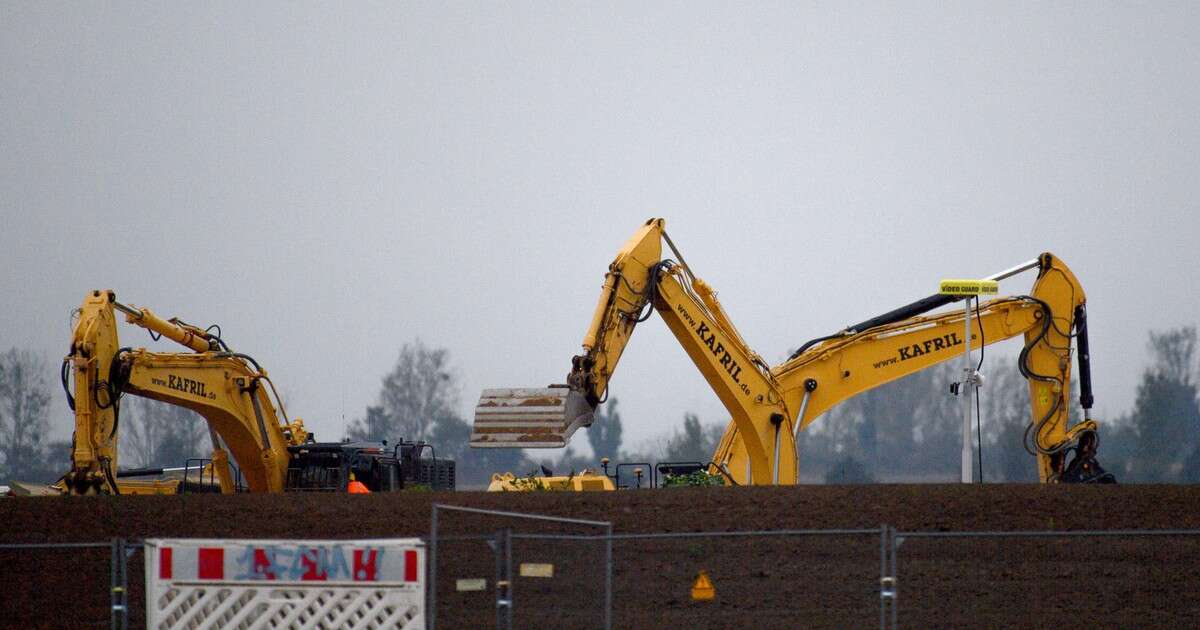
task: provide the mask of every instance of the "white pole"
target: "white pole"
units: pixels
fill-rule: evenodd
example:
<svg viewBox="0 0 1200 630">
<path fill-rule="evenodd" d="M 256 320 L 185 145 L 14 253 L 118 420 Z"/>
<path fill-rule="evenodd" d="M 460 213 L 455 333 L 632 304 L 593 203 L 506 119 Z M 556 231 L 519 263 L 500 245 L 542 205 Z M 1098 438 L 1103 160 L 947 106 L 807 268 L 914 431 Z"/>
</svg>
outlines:
<svg viewBox="0 0 1200 630">
<path fill-rule="evenodd" d="M 971 412 L 971 400 L 968 388 L 974 383 L 971 356 L 971 299 L 969 296 L 964 300 L 965 304 L 964 375 L 959 391 L 963 402 L 963 424 L 961 466 L 961 483 L 972 483 Z"/>
</svg>

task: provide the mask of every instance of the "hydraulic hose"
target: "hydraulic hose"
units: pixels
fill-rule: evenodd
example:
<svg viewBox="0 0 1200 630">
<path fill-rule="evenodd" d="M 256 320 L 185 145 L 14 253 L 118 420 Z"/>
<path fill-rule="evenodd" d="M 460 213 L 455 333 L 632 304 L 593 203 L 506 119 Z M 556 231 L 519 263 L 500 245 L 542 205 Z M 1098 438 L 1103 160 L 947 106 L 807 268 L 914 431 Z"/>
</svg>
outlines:
<svg viewBox="0 0 1200 630">
<path fill-rule="evenodd" d="M 1022 299 L 1028 299 L 1038 304 L 1043 314 L 1043 325 L 1037 336 L 1023 347 L 1018 358 L 1018 368 L 1023 377 L 1030 380 L 1056 384 L 1062 387 L 1062 380 L 1056 377 L 1036 373 L 1028 366 L 1029 354 L 1034 347 L 1044 339 L 1052 323 L 1052 311 L 1047 303 L 1031 296 L 1022 296 Z M 1043 448 L 1038 439 L 1047 423 L 1058 413 L 1062 403 L 1062 396 L 1056 396 L 1052 408 L 1038 421 L 1026 427 L 1023 437 L 1024 448 L 1031 454 L 1038 454 L 1051 455 L 1062 451 L 1067 445 L 1063 444 L 1049 449 Z"/>
<path fill-rule="evenodd" d="M 70 390 L 69 381 L 70 366 L 71 362 L 69 358 L 64 358 L 61 365 L 60 374 L 62 384 L 69 408 L 73 413 L 75 410 L 75 400 Z"/>
</svg>

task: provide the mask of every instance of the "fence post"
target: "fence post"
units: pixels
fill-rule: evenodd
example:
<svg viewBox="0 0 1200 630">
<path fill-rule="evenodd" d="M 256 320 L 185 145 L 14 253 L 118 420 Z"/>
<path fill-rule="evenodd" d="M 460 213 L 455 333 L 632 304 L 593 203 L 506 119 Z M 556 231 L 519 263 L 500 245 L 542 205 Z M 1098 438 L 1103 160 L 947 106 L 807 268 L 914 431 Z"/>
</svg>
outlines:
<svg viewBox="0 0 1200 630">
<path fill-rule="evenodd" d="M 495 532 L 493 539 L 492 548 L 494 553 L 496 582 L 495 593 L 496 630 L 511 630 L 512 624 L 511 613 L 513 605 L 512 594 L 512 580 L 510 559 L 510 532 L 507 528 Z"/>
<path fill-rule="evenodd" d="M 110 627 L 115 630 L 127 627 L 127 606 L 125 566 L 125 551 L 124 538 L 112 538 L 110 546 Z"/>
<path fill-rule="evenodd" d="M 124 539 L 121 539 L 122 554 L 121 555 L 122 601 L 122 628 L 128 628 L 129 624 L 128 620 L 129 612 L 128 563 L 129 557 L 135 552 L 134 548 L 129 547 Z"/>
<path fill-rule="evenodd" d="M 115 538 L 110 541 L 110 629 L 117 630 L 117 612 L 116 593 L 118 588 L 117 569 L 117 561 L 118 555 L 116 539 Z"/>
<path fill-rule="evenodd" d="M 434 503 L 432 507 L 429 561 L 427 568 L 428 585 L 427 604 L 427 630 L 434 630 L 436 621 L 436 600 L 437 584 L 436 577 L 437 555 L 438 523 L 438 504 Z"/>
<path fill-rule="evenodd" d="M 888 559 L 888 528 L 887 524 L 881 524 L 880 529 L 880 630 L 887 630 L 886 616 L 887 612 L 887 597 Z"/>
<path fill-rule="evenodd" d="M 513 610 L 515 606 L 514 590 L 515 584 L 515 578 L 512 571 L 512 560 L 511 529 L 507 528 L 503 529 L 504 546 L 503 544 L 505 581 L 507 582 L 507 587 L 506 592 L 508 604 L 505 611 L 506 629 L 512 630 L 513 624 Z"/>
<path fill-rule="evenodd" d="M 898 575 L 898 548 L 903 541 L 903 537 L 898 535 L 894 528 L 890 528 L 891 538 L 890 552 L 891 558 L 891 575 L 893 579 L 893 592 L 891 612 L 892 630 L 898 629 L 898 602 L 899 598 Z"/>
<path fill-rule="evenodd" d="M 898 576 L 896 572 L 896 549 L 901 539 L 896 536 L 896 530 L 885 524 L 881 526 L 880 558 L 881 564 L 880 591 L 880 629 L 888 628 L 889 617 L 892 629 L 897 627 L 898 596 Z"/>
</svg>

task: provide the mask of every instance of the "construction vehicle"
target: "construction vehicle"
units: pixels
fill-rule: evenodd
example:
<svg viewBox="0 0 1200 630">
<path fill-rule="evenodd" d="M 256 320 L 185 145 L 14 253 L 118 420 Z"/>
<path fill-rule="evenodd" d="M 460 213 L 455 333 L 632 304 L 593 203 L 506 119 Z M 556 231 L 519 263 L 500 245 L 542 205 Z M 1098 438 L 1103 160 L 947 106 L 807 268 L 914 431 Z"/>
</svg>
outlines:
<svg viewBox="0 0 1200 630">
<path fill-rule="evenodd" d="M 454 487 L 454 461 L 422 458 L 427 443 L 316 443 L 301 419 L 289 420 L 268 373 L 250 356 L 230 350 L 215 325 L 205 330 L 177 319 L 163 320 L 148 309 L 120 304 L 112 290 L 88 293 L 79 311 L 70 350 L 62 365 L 62 384 L 75 417 L 70 469 L 55 486 L 65 494 L 176 493 L 193 481 L 228 494 L 244 488 L 251 492 L 280 492 L 286 490 L 345 490 L 351 472 L 374 491 L 399 490 L 407 482 L 428 483 L 438 489 Z M 121 398 L 128 393 L 191 409 L 206 419 L 213 448 L 211 459 L 196 467 L 197 477 L 185 473 L 182 479 L 141 480 L 132 478 L 151 471 L 120 471 L 117 464 Z M 115 310 L 124 314 L 126 321 L 187 347 L 191 352 L 170 353 L 120 347 Z"/>
<path fill-rule="evenodd" d="M 612 479 L 602 474 L 598 474 L 590 470 L 586 470 L 582 473 L 563 476 L 540 476 L 532 475 L 525 477 L 518 477 L 511 473 L 493 473 L 487 491 L 492 492 L 517 491 L 607 491 L 617 489 Z"/>
<path fill-rule="evenodd" d="M 566 384 L 536 389 L 485 389 L 476 408 L 472 447 L 552 448 L 564 446 L 574 431 L 590 425 L 595 407 L 606 399 L 611 378 L 636 325 L 657 311 L 732 417 L 708 467 L 708 473 L 723 476 L 729 484 L 794 484 L 798 477 L 797 433 L 830 408 L 865 391 L 963 354 L 964 311 L 925 315 L 930 311 L 965 298 L 936 294 L 804 344 L 782 364 L 772 367 L 745 343 L 710 287 L 694 274 L 666 233 L 663 219 L 649 219 L 625 245 L 610 265 L 596 310 L 582 342 L 584 353 L 573 357 Z M 1025 445 L 1035 456 L 1041 482 L 1112 481 L 1096 461 L 1097 425 L 1090 417 L 1092 402 L 1084 291 L 1071 270 L 1052 253 L 989 277 L 997 282 L 1029 269 L 1038 273 L 1030 294 L 993 299 L 978 305 L 970 326 L 972 343 L 977 348 L 1022 334 L 1025 341 L 1017 362 L 1029 385 L 1032 410 Z M 1077 343 L 1084 420 L 1070 426 L 1067 415 L 1073 338 Z M 676 259 L 662 258 L 663 241 Z"/>
</svg>

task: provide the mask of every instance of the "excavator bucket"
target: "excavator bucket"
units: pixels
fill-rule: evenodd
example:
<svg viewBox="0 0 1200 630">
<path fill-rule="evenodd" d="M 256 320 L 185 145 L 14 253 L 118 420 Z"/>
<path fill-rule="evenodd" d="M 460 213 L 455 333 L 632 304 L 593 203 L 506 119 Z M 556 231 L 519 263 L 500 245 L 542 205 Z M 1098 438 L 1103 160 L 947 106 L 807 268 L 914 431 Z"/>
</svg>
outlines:
<svg viewBox="0 0 1200 630">
<path fill-rule="evenodd" d="M 489 389 L 483 391 L 476 409 L 473 430 L 470 442 L 471 447 L 496 448 L 560 448 L 565 446 L 576 429 L 592 425 L 593 410 L 581 393 L 571 390 L 567 385 L 556 385 L 545 388 Z"/>
</svg>

